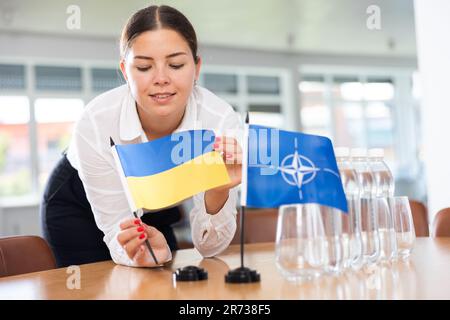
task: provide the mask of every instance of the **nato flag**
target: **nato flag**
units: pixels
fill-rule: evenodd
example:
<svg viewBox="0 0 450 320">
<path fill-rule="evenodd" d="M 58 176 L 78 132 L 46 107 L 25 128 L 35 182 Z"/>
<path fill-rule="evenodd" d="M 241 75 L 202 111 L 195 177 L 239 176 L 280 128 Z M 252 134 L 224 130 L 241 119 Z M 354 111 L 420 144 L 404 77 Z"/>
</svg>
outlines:
<svg viewBox="0 0 450 320">
<path fill-rule="evenodd" d="M 296 204 L 313 203 L 333 207 L 347 213 L 347 203 L 339 173 L 331 141 L 325 137 L 282 130 L 256 125 L 250 125 L 248 132 L 247 184 L 246 192 L 243 192 L 244 199 L 243 204 L 249 207 L 276 208 L 285 204 Z"/>
</svg>

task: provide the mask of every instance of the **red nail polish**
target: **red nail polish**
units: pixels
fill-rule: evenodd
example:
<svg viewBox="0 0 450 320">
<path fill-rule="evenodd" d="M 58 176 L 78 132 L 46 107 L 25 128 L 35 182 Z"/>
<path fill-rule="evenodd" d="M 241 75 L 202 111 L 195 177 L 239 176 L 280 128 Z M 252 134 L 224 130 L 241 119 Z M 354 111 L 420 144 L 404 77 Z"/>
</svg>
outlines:
<svg viewBox="0 0 450 320">
<path fill-rule="evenodd" d="M 142 227 L 138 227 L 137 230 L 139 232 L 143 232 L 144 230 L 145 229 L 141 226 Z"/>
<path fill-rule="evenodd" d="M 139 237 L 139 239 L 144 239 L 145 238 L 145 234 L 143 232 Z"/>
<path fill-rule="evenodd" d="M 219 146 L 220 145 L 216 143 L 215 145 L 214 143 L 214 148 L 218 148 Z"/>
<path fill-rule="evenodd" d="M 222 140 L 221 139 L 220 137 L 216 137 L 216 139 L 214 139 L 218 142 Z"/>
<path fill-rule="evenodd" d="M 141 220 L 137 219 L 135 221 L 134 219 L 134 224 L 139 225 L 140 225 L 140 221 Z"/>
</svg>

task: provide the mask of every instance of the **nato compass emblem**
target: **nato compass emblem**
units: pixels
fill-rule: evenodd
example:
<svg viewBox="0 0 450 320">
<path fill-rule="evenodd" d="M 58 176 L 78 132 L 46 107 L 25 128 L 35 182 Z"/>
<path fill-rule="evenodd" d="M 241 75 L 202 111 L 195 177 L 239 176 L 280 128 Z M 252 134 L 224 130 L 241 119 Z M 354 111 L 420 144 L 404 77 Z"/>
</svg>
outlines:
<svg viewBox="0 0 450 320">
<path fill-rule="evenodd" d="M 318 171 L 322 171 L 330 173 L 334 175 L 338 178 L 340 178 L 339 173 L 327 168 L 317 168 L 313 161 L 306 157 L 298 153 L 297 139 L 295 139 L 295 148 L 294 153 L 286 156 L 278 167 L 266 165 L 249 165 L 252 167 L 258 167 L 273 168 L 281 171 L 282 177 L 285 182 L 290 185 L 298 187 L 299 196 L 299 200 L 303 199 L 302 189 L 301 191 L 302 186 L 307 184 L 314 180 L 316 176 Z"/>
</svg>

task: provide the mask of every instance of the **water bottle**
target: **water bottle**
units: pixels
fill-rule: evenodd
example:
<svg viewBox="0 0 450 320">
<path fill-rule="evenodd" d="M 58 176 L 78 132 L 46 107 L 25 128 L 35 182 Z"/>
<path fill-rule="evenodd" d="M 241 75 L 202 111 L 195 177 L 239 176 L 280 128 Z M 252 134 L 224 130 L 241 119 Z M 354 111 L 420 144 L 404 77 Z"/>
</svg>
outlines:
<svg viewBox="0 0 450 320">
<path fill-rule="evenodd" d="M 358 270 L 362 267 L 363 259 L 363 249 L 361 235 L 360 199 L 360 187 L 356 171 L 354 170 L 350 161 L 350 152 L 349 148 L 335 148 L 335 154 L 344 190 L 346 195 L 348 207 L 348 214 L 342 214 L 342 234 L 343 252 L 344 268 L 353 268 L 354 270 Z"/>
<path fill-rule="evenodd" d="M 361 221 L 361 235 L 363 247 L 363 264 L 370 265 L 378 262 L 380 255 L 380 242 L 378 230 L 378 220 L 376 215 L 375 200 L 377 189 L 374 177 L 368 162 L 366 149 L 359 148 L 351 149 L 351 162 L 353 167 L 356 172 L 358 178 L 360 189 Z"/>
<path fill-rule="evenodd" d="M 377 208 L 378 227 L 380 240 L 380 260 L 383 262 L 388 262 L 397 258 L 397 245 L 394 224 L 394 218 L 388 204 L 388 198 L 393 196 L 394 194 L 395 183 L 391 172 L 384 160 L 384 150 L 379 148 L 369 149 L 368 158 L 370 167 L 374 177 L 376 186 Z"/>
<path fill-rule="evenodd" d="M 377 187 L 377 196 L 386 197 L 386 198 L 394 196 L 395 182 L 392 174 L 388 166 L 384 160 L 384 150 L 380 148 L 373 148 L 368 150 L 368 158 L 370 163 L 370 167 L 372 171 L 376 181 Z"/>
</svg>

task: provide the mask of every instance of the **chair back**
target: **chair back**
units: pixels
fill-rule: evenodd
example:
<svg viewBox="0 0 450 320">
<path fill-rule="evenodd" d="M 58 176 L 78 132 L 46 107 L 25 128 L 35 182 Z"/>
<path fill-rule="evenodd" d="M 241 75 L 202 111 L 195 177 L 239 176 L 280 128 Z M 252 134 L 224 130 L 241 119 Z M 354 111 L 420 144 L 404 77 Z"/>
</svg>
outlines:
<svg viewBox="0 0 450 320">
<path fill-rule="evenodd" d="M 439 211 L 436 215 L 434 219 L 433 226 L 433 233 L 434 237 L 450 237 L 450 208 L 444 208 Z"/>
<path fill-rule="evenodd" d="M 56 268 L 56 262 L 53 254 L 48 244 L 43 238 L 36 236 L 14 236 L 10 237 L 0 237 L 0 277 L 10 276 L 33 272 L 42 271 Z"/>
<path fill-rule="evenodd" d="M 244 243 L 275 242 L 276 238 L 276 230 L 278 215 L 278 209 L 245 209 L 245 220 L 244 222 L 245 226 Z M 236 232 L 231 244 L 240 244 L 240 213 L 238 210 L 237 219 L 237 225 Z"/>
<path fill-rule="evenodd" d="M 429 231 L 428 214 L 426 206 L 421 202 L 413 200 L 409 200 L 410 205 L 414 224 L 416 236 L 419 237 L 429 237 Z"/>
</svg>

